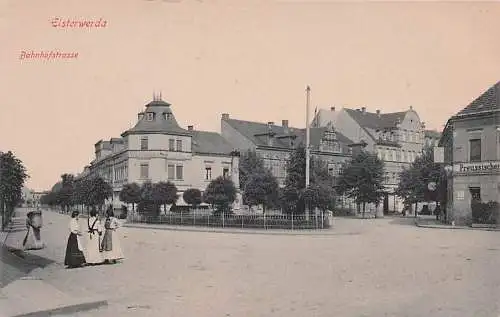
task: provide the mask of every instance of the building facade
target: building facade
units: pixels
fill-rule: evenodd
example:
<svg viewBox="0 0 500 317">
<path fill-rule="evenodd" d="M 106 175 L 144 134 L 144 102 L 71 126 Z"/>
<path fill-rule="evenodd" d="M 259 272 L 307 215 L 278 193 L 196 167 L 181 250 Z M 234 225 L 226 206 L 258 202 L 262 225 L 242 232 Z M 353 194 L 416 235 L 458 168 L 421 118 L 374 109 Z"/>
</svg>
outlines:
<svg viewBox="0 0 500 317">
<path fill-rule="evenodd" d="M 277 125 L 273 122 L 263 123 L 240 120 L 230 118 L 228 114 L 223 114 L 221 121 L 221 132 L 224 138 L 235 148 L 241 151 L 253 150 L 263 159 L 266 168 L 270 169 L 272 173 L 277 179 L 280 186 L 284 186 L 284 182 L 286 177 L 286 164 L 289 157 L 290 153 L 300 145 L 305 145 L 306 141 L 306 130 L 290 127 L 287 120 L 282 120 L 282 125 Z M 329 172 L 335 177 L 339 175 L 343 163 L 351 157 L 349 145 L 353 142 L 340 133 L 331 125 L 328 126 L 310 129 L 310 135 L 311 155 L 319 158 L 327 164 Z"/>
<path fill-rule="evenodd" d="M 121 134 L 121 138 L 112 138 L 108 141 L 101 140 L 95 144 L 95 158 L 76 178 L 82 178 L 97 175 L 105 179 L 113 188 L 113 195 L 112 202 L 115 207 L 122 204 L 119 200 L 119 194 L 124 184 L 136 182 L 140 185 L 148 180 L 154 183 L 162 181 L 169 181 L 176 185 L 179 192 L 178 205 L 183 205 L 182 193 L 188 188 L 196 188 L 203 192 L 211 181 L 219 176 L 230 177 L 238 188 L 239 184 L 238 170 L 239 166 L 239 153 L 235 152 L 231 146 L 219 133 L 195 130 L 192 125 L 185 129 L 180 127 L 176 120 L 170 104 L 162 100 L 159 96 L 155 96 L 154 100 L 146 105 L 144 111 L 140 112 L 135 126 Z M 240 197 L 239 194 L 234 207 L 238 210 Z"/>
<path fill-rule="evenodd" d="M 426 140 L 425 124 L 421 121 L 419 116 L 412 107 L 405 111 L 390 113 L 383 113 L 379 110 L 372 112 L 367 111 L 366 107 L 355 109 L 344 108 L 337 110 L 334 106 L 329 109 L 319 109 L 314 118 L 312 124 L 317 127 L 321 127 L 332 124 L 345 136 L 356 143 L 366 143 L 365 151 L 376 153 L 385 164 L 385 178 L 384 182 L 386 193 L 383 206 L 384 210 L 401 211 L 403 207 L 402 202 L 394 193 L 399 183 L 399 175 L 402 170 L 410 166 L 417 156 L 421 154 Z M 436 139 L 429 130 L 427 139 Z"/>
<path fill-rule="evenodd" d="M 465 108 L 448 120 L 439 144 L 444 148 L 444 156 L 445 162 L 449 167 L 448 189 L 447 218 L 449 222 L 453 221 L 457 224 L 470 224 L 472 220 L 471 203 L 473 199 L 485 202 L 500 201 L 500 81 L 474 100 Z"/>
</svg>

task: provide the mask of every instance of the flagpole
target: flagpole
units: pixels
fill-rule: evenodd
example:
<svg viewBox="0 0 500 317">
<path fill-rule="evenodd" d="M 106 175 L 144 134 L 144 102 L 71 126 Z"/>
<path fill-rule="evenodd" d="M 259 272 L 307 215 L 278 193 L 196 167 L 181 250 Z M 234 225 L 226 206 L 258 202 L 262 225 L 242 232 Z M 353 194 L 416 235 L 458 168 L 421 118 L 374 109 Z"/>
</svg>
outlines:
<svg viewBox="0 0 500 317">
<path fill-rule="evenodd" d="M 309 115 L 310 109 L 309 111 L 310 105 L 310 88 L 311 87 L 307 86 L 306 91 L 306 142 L 306 181 L 305 185 L 307 189 L 308 188 L 310 183 L 310 128 Z"/>
</svg>

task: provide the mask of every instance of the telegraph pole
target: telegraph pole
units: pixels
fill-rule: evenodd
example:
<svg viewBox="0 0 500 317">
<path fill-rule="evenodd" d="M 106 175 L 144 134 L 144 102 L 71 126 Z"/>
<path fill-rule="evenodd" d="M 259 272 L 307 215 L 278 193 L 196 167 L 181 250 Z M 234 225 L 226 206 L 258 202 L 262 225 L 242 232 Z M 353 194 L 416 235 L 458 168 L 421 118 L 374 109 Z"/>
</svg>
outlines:
<svg viewBox="0 0 500 317">
<path fill-rule="evenodd" d="M 310 183 L 310 125 L 309 121 L 310 103 L 310 90 L 311 90 L 309 86 L 307 86 L 306 91 L 306 150 L 306 177 L 305 184 L 306 188 L 308 188 Z"/>
</svg>

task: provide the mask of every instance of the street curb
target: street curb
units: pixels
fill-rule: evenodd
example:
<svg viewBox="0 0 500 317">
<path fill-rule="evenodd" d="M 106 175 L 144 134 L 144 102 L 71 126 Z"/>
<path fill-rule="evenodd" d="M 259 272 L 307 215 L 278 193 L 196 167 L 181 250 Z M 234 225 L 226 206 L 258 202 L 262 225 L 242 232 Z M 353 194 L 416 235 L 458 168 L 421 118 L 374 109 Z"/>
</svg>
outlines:
<svg viewBox="0 0 500 317">
<path fill-rule="evenodd" d="M 202 228 L 196 229 L 189 227 L 176 227 L 164 225 L 140 225 L 124 223 L 123 227 L 139 229 L 147 229 L 177 231 L 192 232 L 215 233 L 243 234 L 252 234 L 271 235 L 294 236 L 322 236 L 345 235 L 351 235 L 354 233 L 345 233 L 331 232 L 333 229 L 333 227 L 329 229 L 317 229 L 320 230 L 330 231 L 330 233 L 313 231 L 305 231 L 300 232 L 286 231 L 272 231 L 264 229 L 261 231 L 239 230 L 229 229 L 213 229 L 213 230 Z"/>
<path fill-rule="evenodd" d="M 100 300 L 98 301 L 94 301 L 64 306 L 58 307 L 53 309 L 49 309 L 41 311 L 35 311 L 28 313 L 18 314 L 10 317 L 46 317 L 53 316 L 59 314 L 72 314 L 84 311 L 93 310 L 108 305 L 108 300 Z"/>
<path fill-rule="evenodd" d="M 494 228 L 478 228 L 459 226 L 455 226 L 435 225 L 427 225 L 423 224 L 415 223 L 417 227 L 425 228 L 438 229 L 458 230 L 462 230 L 479 231 L 500 231 L 500 229 Z"/>
</svg>

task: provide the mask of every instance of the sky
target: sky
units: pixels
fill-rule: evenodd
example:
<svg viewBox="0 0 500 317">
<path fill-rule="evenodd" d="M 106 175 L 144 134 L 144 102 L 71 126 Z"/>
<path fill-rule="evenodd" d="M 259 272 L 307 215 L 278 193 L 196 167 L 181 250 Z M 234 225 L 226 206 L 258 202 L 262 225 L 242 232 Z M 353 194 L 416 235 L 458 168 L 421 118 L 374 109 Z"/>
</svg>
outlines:
<svg viewBox="0 0 500 317">
<path fill-rule="evenodd" d="M 311 113 L 314 108 L 366 107 L 368 112 L 379 109 L 383 112 L 401 111 L 413 106 L 428 128 L 441 130 L 448 119 L 500 79 L 500 2 L 375 2 L 208 0 L 51 0 L 37 1 L 1 0 L 0 8 L 0 151 L 10 150 L 23 161 L 30 175 L 26 185 L 35 190 L 49 189 L 65 173 L 78 173 L 93 159 L 95 142 L 117 136 L 135 124 L 138 114 L 153 97 L 153 91 L 161 92 L 163 99 L 171 104 L 180 126 L 194 125 L 196 130 L 219 131 L 221 113 L 229 113 L 232 118 L 264 122 L 288 119 L 291 126 L 305 127 L 305 87 L 311 86 Z M 106 20 L 106 26 L 98 28 L 57 28 L 50 23 L 55 19 Z M 77 58 L 39 59 L 21 59 L 21 51 L 78 53 Z"/>
</svg>

